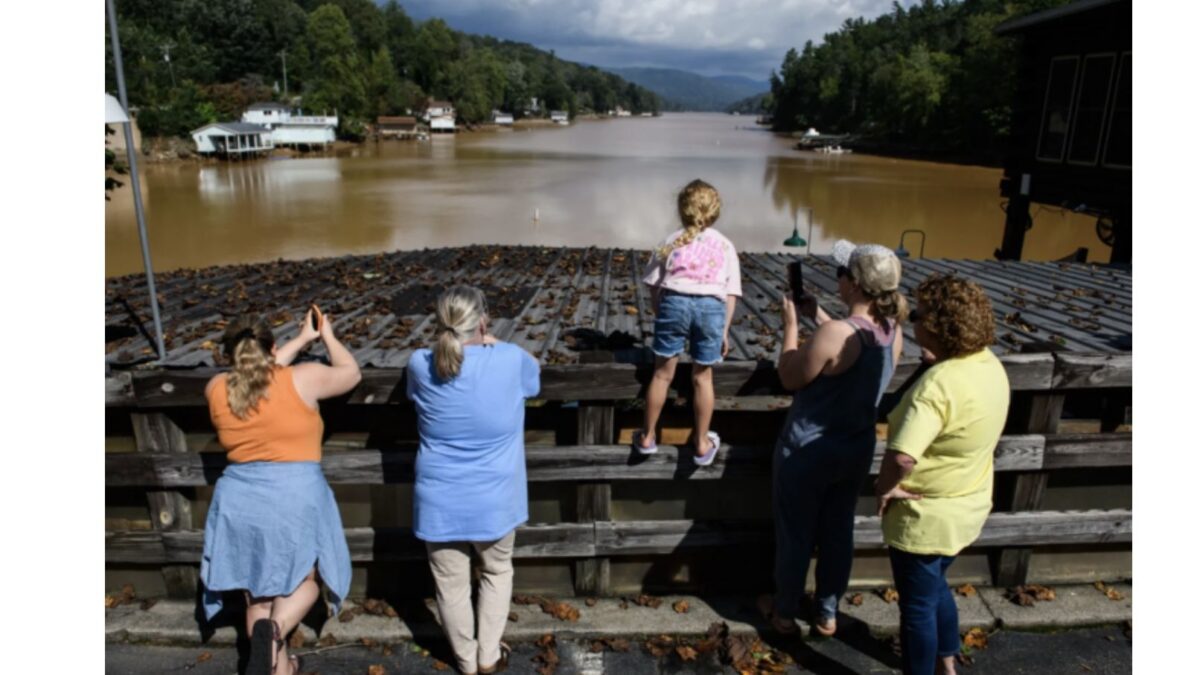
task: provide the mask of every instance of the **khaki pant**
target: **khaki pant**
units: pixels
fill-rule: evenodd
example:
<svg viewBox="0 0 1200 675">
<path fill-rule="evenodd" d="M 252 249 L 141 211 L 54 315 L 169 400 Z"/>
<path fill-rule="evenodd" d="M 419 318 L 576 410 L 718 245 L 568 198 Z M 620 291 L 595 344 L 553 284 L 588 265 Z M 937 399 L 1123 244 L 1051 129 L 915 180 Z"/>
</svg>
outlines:
<svg viewBox="0 0 1200 675">
<path fill-rule="evenodd" d="M 442 625 L 457 659 L 459 669 L 465 673 L 475 673 L 481 663 L 487 669 L 498 663 L 500 656 L 500 641 L 507 622 L 512 592 L 514 531 L 494 542 L 426 542 L 430 566 L 437 588 L 437 603 Z M 476 612 L 471 608 L 471 561 L 470 552 L 473 547 L 479 555 L 481 576 Z M 476 614 L 478 614 L 478 628 L 476 632 Z"/>
</svg>

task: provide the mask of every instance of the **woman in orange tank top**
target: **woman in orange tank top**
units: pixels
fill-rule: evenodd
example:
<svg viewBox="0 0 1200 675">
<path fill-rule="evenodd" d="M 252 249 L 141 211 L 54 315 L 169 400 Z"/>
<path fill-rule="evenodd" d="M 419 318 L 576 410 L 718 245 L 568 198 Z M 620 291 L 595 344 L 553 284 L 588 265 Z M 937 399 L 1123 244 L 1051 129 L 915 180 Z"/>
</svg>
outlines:
<svg viewBox="0 0 1200 675">
<path fill-rule="evenodd" d="M 329 319 L 316 313 L 319 329 L 313 327 L 314 310 L 305 317 L 299 335 L 277 350 L 272 332 L 264 321 L 244 317 L 230 325 L 223 340 L 225 353 L 232 363 L 232 371 L 215 376 L 206 387 L 211 419 L 230 462 L 216 485 L 206 520 L 201 572 L 206 614 L 211 619 L 220 608 L 222 592 L 242 590 L 247 600 L 246 625 L 252 640 L 246 674 L 299 673 L 298 659 L 288 657 L 285 638 L 299 623 L 319 597 L 318 578 L 327 585 L 337 606 L 348 593 L 351 573 L 349 553 L 335 499 L 320 468 L 323 425 L 317 401 L 347 393 L 362 379 L 354 357 L 334 336 Z M 330 366 L 314 363 L 290 365 L 298 353 L 316 339 L 321 337 L 330 357 Z"/>
</svg>

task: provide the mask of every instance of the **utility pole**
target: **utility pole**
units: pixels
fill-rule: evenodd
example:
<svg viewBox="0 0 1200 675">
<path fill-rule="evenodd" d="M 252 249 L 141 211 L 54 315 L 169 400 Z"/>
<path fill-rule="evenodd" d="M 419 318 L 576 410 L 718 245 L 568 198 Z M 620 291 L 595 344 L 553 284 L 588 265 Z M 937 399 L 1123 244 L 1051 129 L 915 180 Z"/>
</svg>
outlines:
<svg viewBox="0 0 1200 675">
<path fill-rule="evenodd" d="M 159 359 L 165 358 L 166 354 L 153 269 L 151 261 L 144 209 L 142 203 L 136 153 L 132 132 L 132 119 L 124 125 L 127 156 L 130 164 L 129 174 L 144 268 L 147 280 L 147 287 L 154 328 L 155 345 Z M 106 11 L 109 27 L 119 99 L 122 109 L 127 113 L 129 108 L 114 0 L 106 0 Z"/>
<path fill-rule="evenodd" d="M 282 60 L 283 68 L 284 92 L 284 96 L 286 102 L 288 99 L 288 85 L 286 63 L 286 49 L 280 51 L 280 56 Z"/>
<path fill-rule="evenodd" d="M 174 45 L 168 42 L 160 46 L 164 54 L 164 59 L 167 63 L 172 83 L 172 89 L 176 88 L 176 82 L 173 70 L 173 65 L 170 58 L 170 50 Z"/>
</svg>

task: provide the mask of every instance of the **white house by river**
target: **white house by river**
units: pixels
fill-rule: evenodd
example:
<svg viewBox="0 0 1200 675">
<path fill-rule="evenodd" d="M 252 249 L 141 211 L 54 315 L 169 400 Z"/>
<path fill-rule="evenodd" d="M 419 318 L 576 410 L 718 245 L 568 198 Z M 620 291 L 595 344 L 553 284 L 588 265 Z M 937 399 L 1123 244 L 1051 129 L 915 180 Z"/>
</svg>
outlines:
<svg viewBox="0 0 1200 675">
<path fill-rule="evenodd" d="M 295 115 L 287 105 L 274 102 L 254 103 L 244 111 L 241 122 L 223 122 L 210 124 L 191 132 L 199 153 L 204 154 L 235 155 L 266 150 L 281 146 L 302 147 L 324 146 L 333 143 L 336 137 L 335 132 L 338 122 L 338 116 L 315 116 Z"/>
</svg>

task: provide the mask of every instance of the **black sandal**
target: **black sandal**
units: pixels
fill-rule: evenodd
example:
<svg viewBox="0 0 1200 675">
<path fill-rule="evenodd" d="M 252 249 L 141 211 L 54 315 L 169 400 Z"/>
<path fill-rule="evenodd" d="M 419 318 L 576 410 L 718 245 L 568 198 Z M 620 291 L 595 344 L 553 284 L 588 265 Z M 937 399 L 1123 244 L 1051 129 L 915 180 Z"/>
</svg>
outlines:
<svg viewBox="0 0 1200 675">
<path fill-rule="evenodd" d="M 270 619 L 260 619 L 253 625 L 250 640 L 250 654 L 247 662 L 246 675 L 272 675 L 274 669 L 272 665 L 274 655 L 282 645 L 282 640 L 278 639 L 279 630 L 277 625 Z"/>
</svg>

